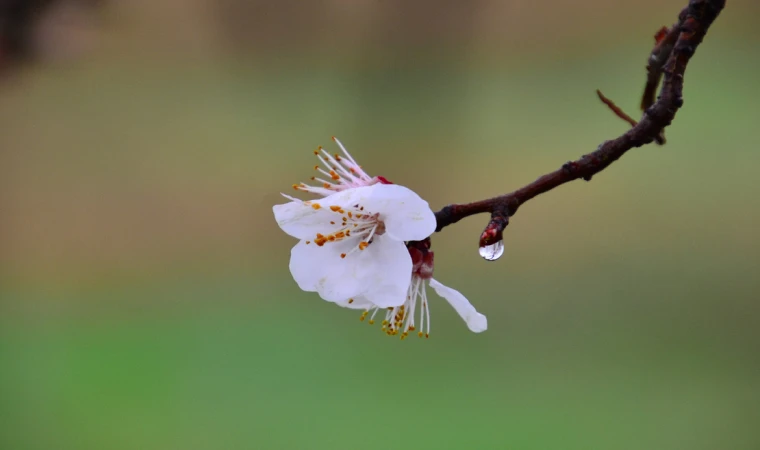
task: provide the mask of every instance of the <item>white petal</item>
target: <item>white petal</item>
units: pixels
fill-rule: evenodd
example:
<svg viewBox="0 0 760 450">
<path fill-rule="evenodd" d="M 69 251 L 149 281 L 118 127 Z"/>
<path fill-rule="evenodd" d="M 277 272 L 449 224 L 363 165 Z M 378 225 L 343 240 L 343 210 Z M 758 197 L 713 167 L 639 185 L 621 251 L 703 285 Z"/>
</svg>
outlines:
<svg viewBox="0 0 760 450">
<path fill-rule="evenodd" d="M 380 213 L 380 219 L 385 222 L 386 233 L 395 239 L 404 241 L 425 239 L 435 231 L 436 225 L 435 216 L 428 203 L 411 190 L 403 186 L 397 185 L 376 184 L 363 189 L 371 190 L 362 204 L 368 210 L 374 213 Z"/>
<path fill-rule="evenodd" d="M 322 208 L 317 210 L 305 203 L 293 201 L 285 204 L 277 205 L 273 206 L 273 211 L 278 224 L 284 232 L 298 239 L 314 239 L 317 233 L 329 234 L 331 230 L 328 225 L 331 219 L 331 212 Z"/>
<path fill-rule="evenodd" d="M 367 194 L 357 189 L 348 189 L 321 199 L 305 202 L 295 200 L 288 203 L 274 206 L 273 211 L 278 224 L 286 233 L 296 238 L 305 240 L 314 239 L 317 233 L 328 234 L 337 227 L 330 225 L 330 221 L 334 221 L 335 213 L 328 208 L 334 206 L 344 207 L 355 204 Z"/>
<path fill-rule="evenodd" d="M 333 302 L 346 302 L 350 298 L 356 298 L 364 295 L 370 302 L 383 307 L 400 305 L 404 303 L 412 268 L 411 258 L 403 242 L 397 241 L 378 235 L 364 251 L 356 251 L 345 258 L 340 257 L 341 253 L 348 253 L 358 243 L 354 240 L 330 242 L 321 247 L 301 241 L 291 250 L 290 270 L 299 287 L 306 291 L 317 292 L 325 300 Z"/>
<path fill-rule="evenodd" d="M 323 299 L 332 302 L 341 301 L 358 296 L 366 289 L 357 275 L 359 264 L 350 264 L 348 260 L 356 258 L 341 258 L 339 254 L 348 252 L 356 241 L 329 242 L 321 247 L 312 242 L 310 245 L 301 240 L 291 251 L 290 270 L 296 282 L 303 291 L 318 292 Z M 361 256 L 355 254 L 350 256 Z"/>
<path fill-rule="evenodd" d="M 358 297 L 351 299 L 354 300 L 349 303 L 349 299 L 333 302 L 342 307 L 351 309 L 355 309 L 368 310 L 376 306 L 368 300 L 362 296 L 358 296 Z"/>
<path fill-rule="evenodd" d="M 373 304 L 382 308 L 400 306 L 406 301 L 412 273 L 412 262 L 411 257 L 404 243 L 383 235 L 375 238 L 372 243 L 364 252 L 373 250 L 371 257 L 366 260 L 369 275 L 366 280 L 368 288 L 363 295 Z"/>
<path fill-rule="evenodd" d="M 465 322 L 471 331 L 478 333 L 487 330 L 487 318 L 482 314 L 478 313 L 474 307 L 470 303 L 460 292 L 456 290 L 443 285 L 434 279 L 430 279 L 430 286 L 442 297 L 447 300 Z"/>
</svg>

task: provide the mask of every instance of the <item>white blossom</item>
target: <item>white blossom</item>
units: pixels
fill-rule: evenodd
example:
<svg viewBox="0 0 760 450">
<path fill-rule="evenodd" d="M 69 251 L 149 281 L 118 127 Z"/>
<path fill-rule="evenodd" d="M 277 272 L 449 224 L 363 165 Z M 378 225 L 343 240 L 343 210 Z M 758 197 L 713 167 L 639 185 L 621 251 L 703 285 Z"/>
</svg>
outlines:
<svg viewBox="0 0 760 450">
<path fill-rule="evenodd" d="M 434 232 L 436 225 L 435 217 L 427 202 L 408 188 L 387 182 L 384 178 L 368 176 L 335 138 L 345 156 L 331 155 L 321 148 L 315 152 L 324 166 L 314 168 L 330 179 L 313 177 L 322 186 L 312 186 L 301 183 L 294 185 L 294 189 L 324 196 L 317 200 L 302 200 L 283 194 L 291 202 L 274 206 L 273 211 L 278 224 L 286 233 L 300 240 L 291 251 L 290 270 L 299 287 L 306 291 L 317 292 L 323 299 L 343 306 L 360 305 L 364 307 L 394 307 L 404 304 L 411 283 L 412 261 L 404 241 L 424 240 Z"/>
</svg>

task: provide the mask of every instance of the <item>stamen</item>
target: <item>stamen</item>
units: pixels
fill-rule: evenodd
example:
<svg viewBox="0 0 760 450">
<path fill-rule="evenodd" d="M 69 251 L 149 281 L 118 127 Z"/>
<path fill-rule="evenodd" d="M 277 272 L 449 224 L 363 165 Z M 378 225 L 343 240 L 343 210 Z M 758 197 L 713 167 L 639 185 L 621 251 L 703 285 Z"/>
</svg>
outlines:
<svg viewBox="0 0 760 450">
<path fill-rule="evenodd" d="M 418 276 L 412 276 L 406 300 L 402 305 L 395 307 L 389 307 L 385 308 L 385 318 L 382 322 L 381 330 L 387 335 L 392 336 L 400 335 L 402 341 L 408 337 L 410 332 L 417 332 L 418 337 L 424 337 L 429 338 L 430 326 L 430 315 L 427 300 L 426 290 L 424 284 L 424 279 Z M 415 316 L 418 301 L 421 303 L 419 317 L 419 332 L 415 322 Z M 370 323 L 374 323 L 374 316 L 382 309 L 377 307 L 373 307 L 370 319 Z M 424 328 L 427 322 L 427 329 Z"/>
<path fill-rule="evenodd" d="M 426 338 L 430 337 L 429 336 L 431 323 L 430 322 L 430 313 L 429 309 L 426 294 L 426 292 L 423 288 L 422 293 L 422 307 L 424 308 L 426 315 L 427 328 L 426 331 Z"/>
<path fill-rule="evenodd" d="M 372 185 L 378 182 L 378 177 L 370 177 L 353 158 L 348 152 L 341 142 L 337 138 L 332 137 L 341 150 L 342 155 L 337 153 L 331 154 L 326 151 L 322 146 L 318 146 L 313 152 L 318 158 L 323 167 L 318 164 L 314 165 L 313 169 L 321 173 L 334 183 L 329 182 L 316 177 L 311 177 L 311 181 L 318 181 L 322 184 L 318 186 L 313 186 L 300 183 L 292 185 L 294 189 L 322 196 L 327 196 L 345 189 Z"/>
<path fill-rule="evenodd" d="M 354 175 L 344 169 L 342 165 L 335 160 L 332 156 L 323 149 L 321 149 L 322 154 L 318 155 L 318 157 L 325 167 L 333 171 L 338 170 L 346 177 L 346 181 L 350 182 L 354 182 L 358 180 Z M 337 178 L 340 179 L 340 177 Z"/>
<path fill-rule="evenodd" d="M 347 158 L 352 164 L 358 168 L 359 166 L 356 162 L 348 152 L 341 142 L 334 136 L 333 135 L 332 140 L 336 143 Z"/>
</svg>

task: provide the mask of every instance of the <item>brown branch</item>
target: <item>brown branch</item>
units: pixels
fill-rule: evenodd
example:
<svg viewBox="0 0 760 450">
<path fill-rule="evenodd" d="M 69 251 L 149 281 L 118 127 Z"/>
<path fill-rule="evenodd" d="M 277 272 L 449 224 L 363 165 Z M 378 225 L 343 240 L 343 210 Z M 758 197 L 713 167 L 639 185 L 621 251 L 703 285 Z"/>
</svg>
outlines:
<svg viewBox="0 0 760 450">
<path fill-rule="evenodd" d="M 563 165 L 560 169 L 542 176 L 535 181 L 513 192 L 500 196 L 467 204 L 448 205 L 436 213 L 437 231 L 468 216 L 481 213 L 491 213 L 492 218 L 485 232 L 500 235 L 510 216 L 514 215 L 520 206 L 531 199 L 568 182 L 578 179 L 590 181 L 593 176 L 605 169 L 629 150 L 653 142 L 672 121 L 683 102 L 682 94 L 684 73 L 688 63 L 710 26 L 725 6 L 725 0 L 690 0 L 688 6 L 681 11 L 678 21 L 656 45 L 650 57 L 649 80 L 663 73 L 664 79 L 659 97 L 656 102 L 646 107 L 642 119 L 624 134 L 615 139 L 603 142 L 595 151 Z M 648 104 L 646 96 L 642 105 Z"/>
</svg>

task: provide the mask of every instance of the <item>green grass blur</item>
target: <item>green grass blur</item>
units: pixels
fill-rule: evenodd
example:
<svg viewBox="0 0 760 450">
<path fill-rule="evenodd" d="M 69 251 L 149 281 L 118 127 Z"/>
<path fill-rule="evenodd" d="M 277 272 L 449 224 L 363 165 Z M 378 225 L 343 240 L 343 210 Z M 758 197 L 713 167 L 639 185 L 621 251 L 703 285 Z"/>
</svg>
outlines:
<svg viewBox="0 0 760 450">
<path fill-rule="evenodd" d="M 358 320 L 359 313 L 336 308 L 297 288 L 286 269 L 290 247 L 296 243 L 277 228 L 270 211 L 280 192 L 311 175 L 312 149 L 336 134 L 368 171 L 415 189 L 436 209 L 448 203 L 472 201 L 517 188 L 624 131 L 626 126 L 601 105 L 593 92 L 597 87 L 633 114 L 643 87 L 645 62 L 655 27 L 672 21 L 683 2 L 667 1 L 669 7 L 611 37 L 606 23 L 589 16 L 556 32 L 558 40 L 523 46 L 485 41 L 468 49 L 388 46 L 369 54 L 343 47 L 293 49 L 283 55 L 261 54 L 247 59 L 234 52 L 175 54 L 162 47 L 149 51 L 129 47 L 131 16 L 112 15 L 103 48 L 81 62 L 32 66 L 0 87 L 1 159 L 0 298 L 0 449 L 376 449 L 401 446 L 422 449 L 760 449 L 760 280 L 760 184 L 755 169 L 760 162 L 758 34 L 749 27 L 754 5 L 731 1 L 686 72 L 685 105 L 667 134 L 667 146 L 636 149 L 588 183 L 576 181 L 524 205 L 505 233 L 506 253 L 496 264 L 481 260 L 475 247 L 486 217 L 468 218 L 433 237 L 437 279 L 463 292 L 489 320 L 489 331 L 475 336 L 443 301 L 433 296 L 431 339 L 399 341 Z"/>
</svg>

